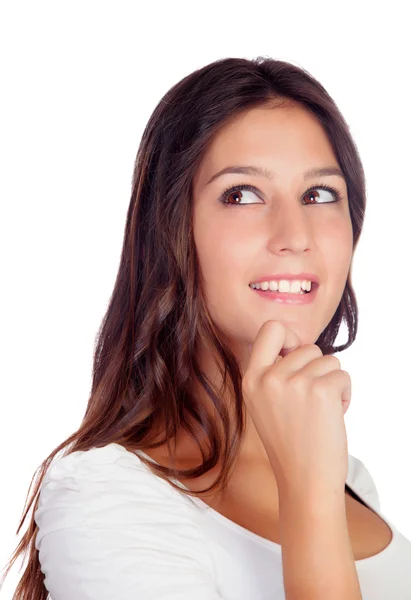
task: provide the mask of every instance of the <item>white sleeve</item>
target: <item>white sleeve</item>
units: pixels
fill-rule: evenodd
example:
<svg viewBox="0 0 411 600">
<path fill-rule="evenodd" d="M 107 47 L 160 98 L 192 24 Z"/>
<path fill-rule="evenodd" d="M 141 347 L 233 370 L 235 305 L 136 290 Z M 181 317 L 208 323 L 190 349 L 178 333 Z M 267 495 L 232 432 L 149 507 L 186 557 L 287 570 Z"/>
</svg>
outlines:
<svg viewBox="0 0 411 600">
<path fill-rule="evenodd" d="M 349 471 L 348 484 L 352 483 L 354 491 L 357 491 L 364 499 L 367 502 L 373 507 L 380 511 L 380 499 L 376 484 L 371 474 L 362 461 L 353 455 L 349 455 Z"/>
<path fill-rule="evenodd" d="M 38 529 L 36 544 L 45 585 L 53 600 L 199 600 L 221 600 L 213 580 L 213 567 L 199 528 L 193 517 L 191 505 L 165 481 L 151 473 L 135 454 L 112 442 L 105 447 L 75 452 L 54 461 L 48 469 L 42 482 L 38 507 L 34 516 Z"/>
</svg>

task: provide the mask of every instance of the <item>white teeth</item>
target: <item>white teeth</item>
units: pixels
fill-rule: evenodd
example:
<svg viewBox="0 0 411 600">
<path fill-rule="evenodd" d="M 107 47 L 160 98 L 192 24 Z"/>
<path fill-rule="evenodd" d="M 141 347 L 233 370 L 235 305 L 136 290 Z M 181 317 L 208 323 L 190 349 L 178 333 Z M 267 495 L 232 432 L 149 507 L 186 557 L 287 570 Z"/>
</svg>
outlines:
<svg viewBox="0 0 411 600">
<path fill-rule="evenodd" d="M 267 281 L 254 284 L 250 284 L 253 289 L 260 289 L 264 291 L 270 290 L 271 291 L 278 291 L 282 293 L 300 294 L 304 294 L 304 291 L 309 292 L 311 289 L 312 282 L 307 280 L 297 281 L 299 280 L 282 280 L 278 281 Z"/>
<path fill-rule="evenodd" d="M 301 290 L 301 288 L 298 281 L 294 281 L 291 283 L 290 281 L 284 280 L 280 280 L 279 283 L 279 292 L 287 293 L 299 291 Z M 297 285 L 297 290 L 296 287 L 296 283 Z"/>
</svg>

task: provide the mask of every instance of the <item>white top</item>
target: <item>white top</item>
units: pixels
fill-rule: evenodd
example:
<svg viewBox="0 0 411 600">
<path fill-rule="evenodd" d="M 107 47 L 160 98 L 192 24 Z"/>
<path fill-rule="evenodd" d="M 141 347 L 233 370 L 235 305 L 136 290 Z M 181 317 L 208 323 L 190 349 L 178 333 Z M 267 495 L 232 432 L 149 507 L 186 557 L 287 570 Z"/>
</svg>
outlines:
<svg viewBox="0 0 411 600">
<path fill-rule="evenodd" d="M 281 546 L 247 530 L 223 516 L 199 499 L 184 495 L 152 472 L 136 455 L 115 442 L 103 447 L 80 451 L 55 459 L 49 467 L 42 482 L 39 503 L 34 517 L 39 530 L 35 541 L 50 600 L 285 600 L 282 573 Z M 349 454 L 349 470 L 346 482 L 364 502 L 385 520 L 392 530 L 393 537 L 389 545 L 379 554 L 356 562 L 363 600 L 411 600 L 411 544 L 380 511 L 379 497 L 371 475 L 360 460 Z"/>
</svg>

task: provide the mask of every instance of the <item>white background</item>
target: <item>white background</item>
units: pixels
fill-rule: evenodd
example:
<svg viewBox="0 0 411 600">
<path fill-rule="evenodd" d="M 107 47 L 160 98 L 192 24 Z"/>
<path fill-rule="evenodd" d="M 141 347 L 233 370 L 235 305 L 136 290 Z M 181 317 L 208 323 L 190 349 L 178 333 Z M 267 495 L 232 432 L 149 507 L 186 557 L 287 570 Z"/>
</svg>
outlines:
<svg viewBox="0 0 411 600">
<path fill-rule="evenodd" d="M 0 569 L 4 566 L 21 536 L 15 536 L 31 478 L 50 451 L 80 426 L 91 384 L 93 343 L 115 281 L 131 187 L 132 166 L 145 124 L 163 94 L 182 77 L 219 58 L 270 56 L 306 68 L 331 94 L 348 122 L 362 158 L 366 174 L 368 198 L 365 226 L 354 260 L 353 281 L 359 305 L 359 333 L 352 347 L 337 356 L 352 378 L 352 403 L 345 418 L 350 453 L 364 461 L 379 489 L 382 512 L 411 540 L 410 334 L 410 152 L 410 45 L 405 2 L 391 2 L 385 6 L 372 2 L 251 2 L 89 2 L 64 2 L 1 2 L 0 7 L 0 122 L 1 368 L 0 458 L 1 462 Z M 16 566 L 3 586 L 2 598 L 10 598 L 18 579 Z M 336 343 L 347 340 L 344 327 Z"/>
</svg>

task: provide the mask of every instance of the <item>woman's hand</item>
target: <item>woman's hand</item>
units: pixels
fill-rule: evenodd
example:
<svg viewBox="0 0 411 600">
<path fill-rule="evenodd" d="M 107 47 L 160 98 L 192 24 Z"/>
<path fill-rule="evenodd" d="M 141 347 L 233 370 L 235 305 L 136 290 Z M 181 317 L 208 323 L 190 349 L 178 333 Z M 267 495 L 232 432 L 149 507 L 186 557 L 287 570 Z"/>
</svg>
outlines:
<svg viewBox="0 0 411 600">
<path fill-rule="evenodd" d="M 277 481 L 279 492 L 300 489 L 307 493 L 313 491 L 317 497 L 323 492 L 337 493 L 339 489 L 343 492 L 348 471 L 348 450 L 344 416 L 351 400 L 351 380 L 349 374 L 341 369 L 340 361 L 333 355 L 324 356 L 317 344 L 301 345 L 299 338 L 294 332 L 279 321 L 269 320 L 260 329 L 250 352 L 249 362 L 242 381 L 243 396 L 249 413 L 268 454 Z"/>
</svg>

